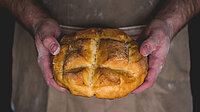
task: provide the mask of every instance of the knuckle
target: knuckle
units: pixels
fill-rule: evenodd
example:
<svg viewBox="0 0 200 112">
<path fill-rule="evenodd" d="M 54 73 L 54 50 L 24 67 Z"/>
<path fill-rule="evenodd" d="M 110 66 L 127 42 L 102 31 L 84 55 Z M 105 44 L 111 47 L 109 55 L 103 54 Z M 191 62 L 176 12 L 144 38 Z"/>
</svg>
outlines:
<svg viewBox="0 0 200 112">
<path fill-rule="evenodd" d="M 60 30 L 58 25 L 56 21 L 52 20 L 45 20 L 41 21 L 38 25 L 36 25 L 35 35 L 36 34 L 41 38 L 39 39 L 43 41 L 46 37 L 52 36 L 51 37 L 59 38 L 58 37 L 60 34 Z"/>
</svg>

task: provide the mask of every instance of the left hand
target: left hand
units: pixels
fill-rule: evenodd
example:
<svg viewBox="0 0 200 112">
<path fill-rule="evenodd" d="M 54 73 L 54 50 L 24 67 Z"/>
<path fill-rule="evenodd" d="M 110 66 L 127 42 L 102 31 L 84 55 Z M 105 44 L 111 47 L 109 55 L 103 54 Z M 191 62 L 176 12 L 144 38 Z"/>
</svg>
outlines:
<svg viewBox="0 0 200 112">
<path fill-rule="evenodd" d="M 49 18 L 42 20 L 37 26 L 35 30 L 35 43 L 37 48 L 38 54 L 38 63 L 43 73 L 45 79 L 48 85 L 53 87 L 59 91 L 63 92 L 67 91 L 66 89 L 60 86 L 56 83 L 54 79 L 52 70 L 51 65 L 51 55 L 55 55 L 59 53 L 60 49 L 60 46 L 57 40 L 60 34 L 60 30 L 57 22 L 54 20 L 50 18 Z"/>
<path fill-rule="evenodd" d="M 169 50 L 171 34 L 170 29 L 166 23 L 160 20 L 155 20 L 151 22 L 147 28 L 144 34 L 146 38 L 146 40 L 141 44 L 140 49 L 140 53 L 144 56 L 149 56 L 149 64 L 148 73 L 143 84 L 133 91 L 132 94 L 136 94 L 141 92 L 153 86 L 154 83 L 158 75 L 162 69 L 164 65 L 166 56 L 167 56 L 168 50 Z"/>
</svg>

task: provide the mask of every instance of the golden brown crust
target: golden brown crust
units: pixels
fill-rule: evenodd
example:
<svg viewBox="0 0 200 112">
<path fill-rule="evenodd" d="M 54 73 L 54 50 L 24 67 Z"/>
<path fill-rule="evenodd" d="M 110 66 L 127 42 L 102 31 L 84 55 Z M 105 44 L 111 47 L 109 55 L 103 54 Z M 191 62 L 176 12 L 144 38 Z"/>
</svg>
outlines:
<svg viewBox="0 0 200 112">
<path fill-rule="evenodd" d="M 110 29 L 93 28 L 77 32 L 74 36 L 64 36 L 61 41 L 61 50 L 59 54 L 54 56 L 53 61 L 53 67 L 54 77 L 57 83 L 61 86 L 69 89 L 72 94 L 83 96 L 91 97 L 95 95 L 98 98 L 105 98 L 109 99 L 120 98 L 125 96 L 132 91 L 142 84 L 147 74 L 147 69 L 148 67 L 147 62 L 147 58 L 141 55 L 138 50 L 138 46 L 137 42 L 127 35 L 122 31 L 117 29 Z"/>
</svg>

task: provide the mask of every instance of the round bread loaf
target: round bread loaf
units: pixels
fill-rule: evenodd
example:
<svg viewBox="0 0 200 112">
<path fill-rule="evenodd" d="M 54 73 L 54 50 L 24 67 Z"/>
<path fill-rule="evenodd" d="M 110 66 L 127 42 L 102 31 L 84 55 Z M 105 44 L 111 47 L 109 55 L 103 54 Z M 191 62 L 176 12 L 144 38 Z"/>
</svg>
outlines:
<svg viewBox="0 0 200 112">
<path fill-rule="evenodd" d="M 76 34 L 72 36 L 63 36 L 60 42 L 61 45 L 61 49 L 59 53 L 53 57 L 53 71 L 55 80 L 57 84 L 65 88 L 68 88 L 72 94 L 77 95 L 89 97 L 95 96 L 98 98 L 104 98 L 109 99 L 120 98 L 125 96 L 143 83 L 147 73 L 148 64 L 147 63 L 147 58 L 141 55 L 138 50 L 138 45 L 136 41 L 131 37 L 126 34 L 122 31 L 118 29 L 107 29 L 95 28 L 91 28 L 85 30 L 76 32 Z"/>
</svg>

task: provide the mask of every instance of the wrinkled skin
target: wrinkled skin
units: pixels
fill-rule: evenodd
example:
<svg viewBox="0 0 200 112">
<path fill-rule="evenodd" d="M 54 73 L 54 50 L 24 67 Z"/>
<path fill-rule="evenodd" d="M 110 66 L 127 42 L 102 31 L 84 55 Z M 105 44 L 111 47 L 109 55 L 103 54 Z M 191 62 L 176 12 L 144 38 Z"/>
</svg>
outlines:
<svg viewBox="0 0 200 112">
<path fill-rule="evenodd" d="M 146 37 L 145 41 L 141 44 L 140 49 L 140 53 L 144 56 L 149 56 L 149 67 L 147 76 L 145 79 L 144 83 L 131 93 L 134 94 L 136 94 L 141 92 L 151 87 L 154 83 L 158 75 L 162 69 L 164 65 L 166 56 L 168 52 L 170 44 L 170 29 L 166 23 L 160 20 L 155 20 L 151 22 L 144 33 L 144 37 Z"/>
<path fill-rule="evenodd" d="M 46 19 L 42 21 L 35 27 L 37 27 L 35 33 L 35 42 L 38 52 L 38 63 L 43 73 L 45 79 L 48 85 L 53 87 L 57 89 L 59 91 L 64 92 L 67 90 L 64 88 L 59 86 L 55 81 L 53 77 L 53 74 L 51 66 L 51 55 L 55 55 L 59 53 L 60 47 L 60 46 L 57 40 L 55 40 L 59 37 L 60 33 L 60 30 L 58 25 L 57 22 L 51 19 Z"/>
</svg>

